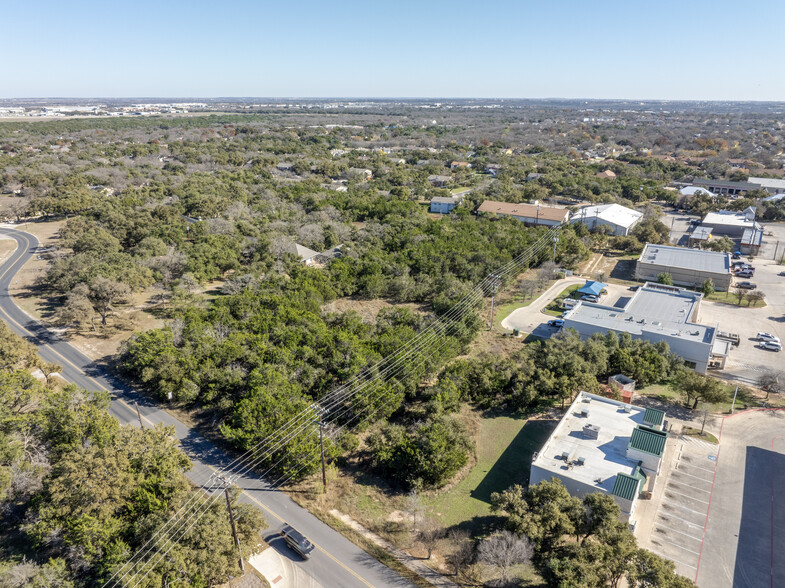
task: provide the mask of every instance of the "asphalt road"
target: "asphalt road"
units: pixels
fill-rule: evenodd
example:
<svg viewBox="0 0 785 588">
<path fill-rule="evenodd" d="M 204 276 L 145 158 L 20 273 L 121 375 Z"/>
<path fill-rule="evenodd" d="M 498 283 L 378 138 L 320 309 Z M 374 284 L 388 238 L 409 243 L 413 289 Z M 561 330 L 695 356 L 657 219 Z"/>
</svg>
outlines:
<svg viewBox="0 0 785 588">
<path fill-rule="evenodd" d="M 225 468 L 233 459 L 229 454 L 206 440 L 197 433 L 120 380 L 18 308 L 9 294 L 9 286 L 14 276 L 34 254 L 39 245 L 35 236 L 14 229 L 0 228 L 0 232 L 16 240 L 18 247 L 0 268 L 0 318 L 6 321 L 13 331 L 25 337 L 37 345 L 42 359 L 62 365 L 62 377 L 88 390 L 104 389 L 110 392 L 112 400 L 109 411 L 123 424 L 139 425 L 134 404 L 138 404 L 145 427 L 161 423 L 173 426 L 184 450 L 193 462 L 193 468 L 185 474 L 195 485 L 207 489 L 212 474 Z M 372 557 L 291 500 L 286 494 L 269 488 L 264 481 L 252 475 L 243 475 L 236 480 L 236 485 L 244 491 L 240 498 L 262 508 L 271 530 L 280 529 L 285 522 L 297 528 L 313 542 L 316 548 L 309 561 L 300 561 L 286 548 L 279 549 L 282 556 L 291 559 L 324 586 L 353 588 L 370 587 L 413 587 L 411 583 Z"/>
</svg>

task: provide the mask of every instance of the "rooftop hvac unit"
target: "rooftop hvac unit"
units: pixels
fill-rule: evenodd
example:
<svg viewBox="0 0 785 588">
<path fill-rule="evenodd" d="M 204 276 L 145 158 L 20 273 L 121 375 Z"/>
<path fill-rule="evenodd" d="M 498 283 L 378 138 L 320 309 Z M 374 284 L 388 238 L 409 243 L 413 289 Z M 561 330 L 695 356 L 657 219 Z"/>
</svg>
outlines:
<svg viewBox="0 0 785 588">
<path fill-rule="evenodd" d="M 632 408 L 630 404 L 626 404 L 624 407 L 624 412 L 626 413 L 630 413 Z"/>
<path fill-rule="evenodd" d="M 584 396 L 582 400 L 582 402 L 586 403 L 590 403 L 591 401 L 591 397 L 585 396 Z"/>
<path fill-rule="evenodd" d="M 576 461 L 576 465 L 581 466 L 585 465 L 585 458 L 583 457 L 578 457 Z"/>
<path fill-rule="evenodd" d="M 563 453 L 562 451 L 561 458 L 566 461 L 570 458 L 569 457 L 570 453 L 568 451 L 564 451 Z"/>
<path fill-rule="evenodd" d="M 590 413 L 588 409 L 585 408 L 580 411 L 580 415 L 583 417 L 589 417 L 590 415 Z"/>
<path fill-rule="evenodd" d="M 582 431 L 584 438 L 591 439 L 598 439 L 600 429 L 599 426 L 589 424 L 589 425 L 584 426 Z"/>
</svg>

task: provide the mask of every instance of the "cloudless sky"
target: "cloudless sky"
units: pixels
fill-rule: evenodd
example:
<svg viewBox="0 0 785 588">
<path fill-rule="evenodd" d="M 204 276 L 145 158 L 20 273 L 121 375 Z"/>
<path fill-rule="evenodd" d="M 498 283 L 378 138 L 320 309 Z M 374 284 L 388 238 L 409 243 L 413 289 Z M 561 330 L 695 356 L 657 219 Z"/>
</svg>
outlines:
<svg viewBox="0 0 785 588">
<path fill-rule="evenodd" d="M 623 1 L 523 0 L 450 1 L 310 0 L 139 0 L 132 2 L 65 0 L 0 0 L 3 48 L 0 60 L 0 97 L 393 97 L 616 98 L 726 100 L 785 100 L 785 0 L 716 1 L 700 0 Z"/>
</svg>

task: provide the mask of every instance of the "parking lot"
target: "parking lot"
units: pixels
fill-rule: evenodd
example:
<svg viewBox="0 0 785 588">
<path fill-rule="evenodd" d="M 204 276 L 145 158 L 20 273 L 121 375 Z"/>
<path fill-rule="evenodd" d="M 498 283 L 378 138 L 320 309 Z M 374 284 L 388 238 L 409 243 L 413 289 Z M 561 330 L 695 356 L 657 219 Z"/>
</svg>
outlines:
<svg viewBox="0 0 785 588">
<path fill-rule="evenodd" d="M 721 377 L 755 385 L 760 374 L 767 369 L 781 370 L 785 360 L 782 353 L 760 349 L 756 338 L 757 332 L 768 332 L 785 340 L 785 277 L 778 275 L 785 267 L 776 264 L 771 260 L 756 259 L 753 264 L 756 269 L 755 276 L 751 279 L 766 296 L 766 307 L 758 308 L 706 301 L 701 304 L 699 322 L 712 326 L 719 325 L 720 330 L 740 334 L 740 345 L 732 349 L 724 369 L 715 373 Z"/>
<path fill-rule="evenodd" d="M 646 547 L 650 550 L 674 562 L 679 573 L 692 579 L 697 573 L 701 547 L 711 491 L 718 450 L 718 445 L 690 438 L 682 438 L 677 441 L 676 453 L 671 464 L 671 468 L 664 481 L 665 487 L 658 496 L 659 500 Z"/>
</svg>

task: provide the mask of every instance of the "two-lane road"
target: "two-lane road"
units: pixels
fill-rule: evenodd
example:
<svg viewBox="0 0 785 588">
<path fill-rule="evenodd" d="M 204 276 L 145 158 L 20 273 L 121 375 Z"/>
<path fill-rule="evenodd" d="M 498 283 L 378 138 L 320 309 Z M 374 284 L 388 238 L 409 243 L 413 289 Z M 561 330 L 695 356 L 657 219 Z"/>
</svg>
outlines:
<svg viewBox="0 0 785 588">
<path fill-rule="evenodd" d="M 62 365 L 62 376 L 68 381 L 90 390 L 104 389 L 110 392 L 112 400 L 110 411 L 122 424 L 138 424 L 138 418 L 133 404 L 137 403 L 146 426 L 163 423 L 174 427 L 184 449 L 194 464 L 187 476 L 197 486 L 205 488 L 210 475 L 232 462 L 231 456 L 118 379 L 17 307 L 9 293 L 9 287 L 15 275 L 35 253 L 39 245 L 37 239 L 31 234 L 0 226 L 0 234 L 7 235 L 17 241 L 17 248 L 0 267 L 0 318 L 6 321 L 13 331 L 27 338 L 38 346 L 39 354 L 44 360 Z M 279 529 L 285 521 L 301 531 L 317 546 L 311 560 L 296 563 L 325 587 L 365 588 L 370 587 L 413 587 L 411 583 L 379 562 L 294 502 L 284 493 L 269 489 L 262 480 L 252 474 L 247 474 L 236 479 L 236 485 L 243 490 L 242 498 L 262 508 L 271 529 Z M 296 560 L 296 556 L 282 547 L 282 555 Z"/>
</svg>

